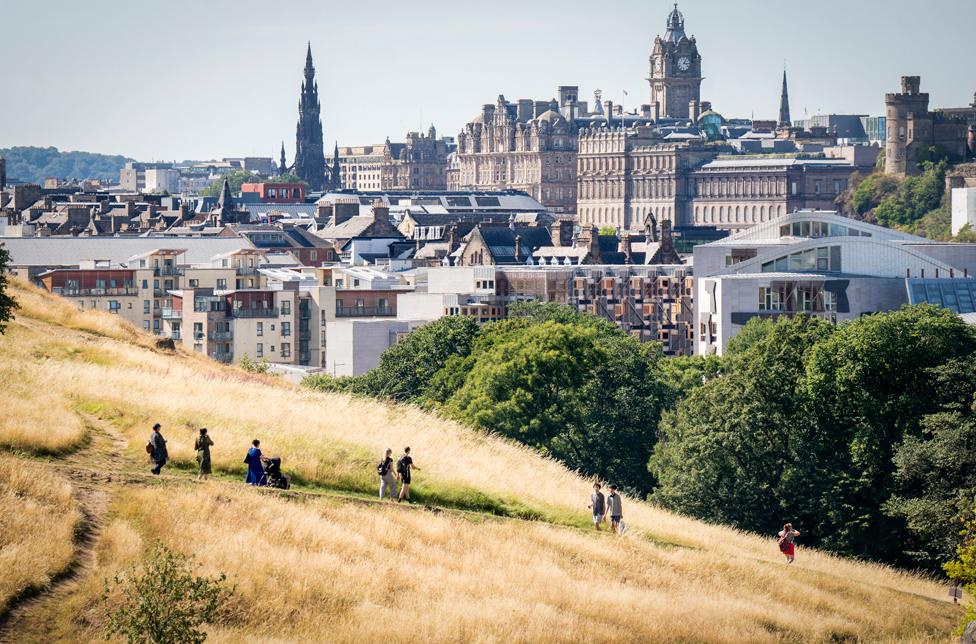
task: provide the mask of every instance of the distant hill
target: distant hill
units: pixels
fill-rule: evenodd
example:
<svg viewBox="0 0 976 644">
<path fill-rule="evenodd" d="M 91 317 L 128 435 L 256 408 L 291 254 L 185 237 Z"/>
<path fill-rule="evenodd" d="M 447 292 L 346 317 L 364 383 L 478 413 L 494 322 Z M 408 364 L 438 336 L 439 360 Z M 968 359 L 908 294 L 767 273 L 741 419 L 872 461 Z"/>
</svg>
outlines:
<svg viewBox="0 0 976 644">
<path fill-rule="evenodd" d="M 66 179 L 111 179 L 118 180 L 120 170 L 128 159 L 120 155 L 108 155 L 77 151 L 60 151 L 54 147 L 45 147 L 20 146 L 9 148 L 0 148 L 0 156 L 6 159 L 8 179 L 37 183 L 41 183 L 46 177 L 56 177 Z"/>
</svg>

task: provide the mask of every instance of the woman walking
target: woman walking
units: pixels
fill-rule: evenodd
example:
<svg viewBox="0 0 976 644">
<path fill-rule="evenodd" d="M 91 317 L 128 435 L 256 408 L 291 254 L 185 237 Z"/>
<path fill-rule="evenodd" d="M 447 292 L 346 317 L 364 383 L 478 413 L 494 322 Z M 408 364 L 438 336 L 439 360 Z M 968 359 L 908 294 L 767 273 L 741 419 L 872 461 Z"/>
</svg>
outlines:
<svg viewBox="0 0 976 644">
<path fill-rule="evenodd" d="M 393 471 L 392 449 L 387 449 L 383 458 L 377 465 L 377 472 L 380 478 L 379 489 L 379 496 L 380 500 L 384 499 L 388 491 L 390 500 L 393 501 L 396 496 L 397 491 L 396 480 Z"/>
<path fill-rule="evenodd" d="M 214 445 L 213 441 L 208 434 L 207 428 L 201 428 L 199 431 L 200 435 L 195 442 L 195 449 L 197 453 L 197 461 L 199 465 L 199 470 L 197 478 L 198 481 L 206 481 L 211 473 L 211 460 L 210 447 Z"/>
<path fill-rule="evenodd" d="M 800 535 L 800 531 L 794 530 L 791 523 L 786 523 L 783 528 L 778 534 L 779 538 L 779 547 L 781 551 L 785 556 L 788 564 L 793 563 L 795 556 L 795 546 L 794 539 Z"/>
<path fill-rule="evenodd" d="M 265 486 L 267 483 L 262 463 L 262 454 L 260 448 L 260 441 L 255 439 L 244 460 L 248 465 L 248 469 L 245 481 L 247 484 L 257 486 Z"/>
</svg>

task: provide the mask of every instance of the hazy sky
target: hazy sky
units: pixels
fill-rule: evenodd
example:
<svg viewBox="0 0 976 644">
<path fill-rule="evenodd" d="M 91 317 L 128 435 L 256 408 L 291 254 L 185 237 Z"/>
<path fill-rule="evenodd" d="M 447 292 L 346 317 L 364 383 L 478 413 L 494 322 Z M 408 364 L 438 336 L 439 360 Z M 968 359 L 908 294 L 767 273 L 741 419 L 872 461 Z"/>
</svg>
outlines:
<svg viewBox="0 0 976 644">
<path fill-rule="evenodd" d="M 0 146 L 33 145 L 122 154 L 146 161 L 275 154 L 284 138 L 289 161 L 293 155 L 298 96 L 307 39 L 312 43 L 320 89 L 326 145 L 356 145 L 403 139 L 405 132 L 435 124 L 441 134 L 453 134 L 496 97 L 550 99 L 560 84 L 580 85 L 581 97 L 591 101 L 594 88 L 617 103 L 626 89 L 625 108 L 648 102 L 648 57 L 655 34 L 663 33 L 671 2 L 660 0 L 591 1 L 333 0 L 168 0 L 161 2 L 98 0 L 0 0 L 0 61 Z M 976 0 L 683 0 L 687 31 L 697 37 L 705 76 L 701 96 L 726 116 L 774 118 L 777 114 L 782 66 L 787 62 L 793 118 L 820 112 L 882 114 L 884 92 L 897 90 L 901 74 L 919 74 L 934 106 L 967 105 L 976 90 Z"/>
</svg>

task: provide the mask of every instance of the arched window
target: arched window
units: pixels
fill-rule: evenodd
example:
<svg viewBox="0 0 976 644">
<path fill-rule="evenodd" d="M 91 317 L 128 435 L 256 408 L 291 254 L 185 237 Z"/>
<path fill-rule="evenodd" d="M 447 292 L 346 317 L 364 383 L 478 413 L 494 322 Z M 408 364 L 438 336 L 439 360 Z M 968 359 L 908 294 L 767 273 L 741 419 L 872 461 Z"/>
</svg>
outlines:
<svg viewBox="0 0 976 644">
<path fill-rule="evenodd" d="M 719 209 L 719 220 L 718 218 L 719 223 L 724 223 L 724 206 L 720 206 Z"/>
<path fill-rule="evenodd" d="M 695 219 L 696 223 L 700 223 L 701 222 L 700 213 L 700 209 L 697 205 L 695 208 Z"/>
<path fill-rule="evenodd" d="M 760 206 L 760 221 L 765 221 L 766 217 L 765 206 L 763 205 L 764 206 Z"/>
<path fill-rule="evenodd" d="M 757 222 L 757 208 L 754 204 L 752 207 L 751 220 L 752 224 Z"/>
<path fill-rule="evenodd" d="M 740 207 L 736 205 L 735 212 L 735 220 L 736 224 L 741 222 L 740 213 Z"/>
</svg>

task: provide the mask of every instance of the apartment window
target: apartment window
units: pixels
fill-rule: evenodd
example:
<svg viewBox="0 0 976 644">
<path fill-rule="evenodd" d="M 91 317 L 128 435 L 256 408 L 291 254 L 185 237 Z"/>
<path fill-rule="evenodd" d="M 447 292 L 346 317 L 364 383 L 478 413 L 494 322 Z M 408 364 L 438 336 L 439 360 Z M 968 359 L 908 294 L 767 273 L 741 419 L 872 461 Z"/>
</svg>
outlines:
<svg viewBox="0 0 976 644">
<path fill-rule="evenodd" d="M 143 326 L 145 331 L 149 331 L 150 329 L 150 321 L 148 320 L 144 320 Z"/>
<path fill-rule="evenodd" d="M 389 303 L 387 298 L 380 298 L 379 301 L 379 308 L 384 310 L 389 308 Z"/>
<path fill-rule="evenodd" d="M 354 279 L 353 282 L 353 286 L 355 287 L 359 287 L 360 285 L 360 280 L 358 279 Z"/>
<path fill-rule="evenodd" d="M 225 278 L 218 278 L 216 281 L 216 289 L 221 290 L 226 290 L 227 287 Z"/>
<path fill-rule="evenodd" d="M 197 279 L 189 279 L 189 287 L 192 288 L 197 288 L 199 285 L 199 280 Z"/>
<path fill-rule="evenodd" d="M 92 309 L 96 309 L 97 307 L 97 300 L 91 300 L 90 303 L 90 308 Z"/>
<path fill-rule="evenodd" d="M 270 326 L 270 329 L 272 332 L 275 331 L 275 325 L 273 322 Z"/>
<path fill-rule="evenodd" d="M 287 358 L 291 356 L 291 343 L 281 343 L 281 352 L 280 354 L 282 358 Z"/>
<path fill-rule="evenodd" d="M 263 335 L 264 327 L 263 322 L 257 322 L 257 331 L 256 333 L 258 337 L 264 336 Z"/>
<path fill-rule="evenodd" d="M 203 323 L 199 322 L 195 322 L 193 325 L 193 333 L 195 339 L 203 339 Z"/>
<path fill-rule="evenodd" d="M 281 315 L 290 315 L 291 311 L 291 304 L 290 300 L 285 300 L 280 303 L 280 311 Z"/>
<path fill-rule="evenodd" d="M 153 282 L 153 288 L 155 289 L 159 289 L 160 287 L 160 281 L 157 279 L 156 278 Z"/>
<path fill-rule="evenodd" d="M 281 322 L 281 335 L 284 337 L 289 337 L 291 334 L 291 322 Z"/>
<path fill-rule="evenodd" d="M 154 333 L 159 333 L 160 331 L 160 320 L 158 319 L 154 319 L 153 322 L 153 327 Z"/>
<path fill-rule="evenodd" d="M 264 354 L 263 343 L 257 343 L 256 348 L 256 357 L 261 358 Z"/>
<path fill-rule="evenodd" d="M 110 300 L 108 303 L 109 312 L 111 313 L 118 314 L 121 307 L 120 303 L 115 300 Z"/>
<path fill-rule="evenodd" d="M 310 260 L 315 261 L 317 260 L 318 256 L 318 254 L 316 250 L 311 250 L 309 256 L 310 256 Z"/>
<path fill-rule="evenodd" d="M 836 293 L 829 291 L 823 291 L 824 303 L 824 311 L 836 311 L 837 305 L 836 300 L 837 298 Z"/>
<path fill-rule="evenodd" d="M 275 353 L 275 345 L 271 345 L 270 347 L 270 351 L 271 353 Z"/>
</svg>

